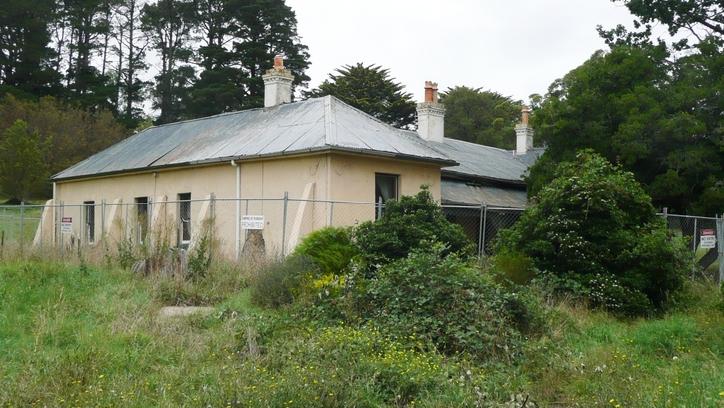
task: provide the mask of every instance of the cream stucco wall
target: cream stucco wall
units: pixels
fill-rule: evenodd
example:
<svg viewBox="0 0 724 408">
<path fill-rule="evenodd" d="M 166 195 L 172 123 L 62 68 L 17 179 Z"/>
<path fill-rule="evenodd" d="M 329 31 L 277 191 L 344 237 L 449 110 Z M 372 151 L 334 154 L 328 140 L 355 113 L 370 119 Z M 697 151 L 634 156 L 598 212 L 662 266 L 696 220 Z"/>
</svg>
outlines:
<svg viewBox="0 0 724 408">
<path fill-rule="evenodd" d="M 264 237 L 268 253 L 279 253 L 284 245 L 287 253 L 307 232 L 330 224 L 349 225 L 374 218 L 374 206 L 369 204 L 347 204 L 310 201 L 349 201 L 370 203 L 374 201 L 375 187 L 375 173 L 399 174 L 400 194 L 407 195 L 416 193 L 423 184 L 429 185 L 435 198 L 440 199 L 440 170 L 438 166 L 413 162 L 334 153 L 239 162 L 240 180 L 240 215 L 265 215 Z M 178 233 L 178 206 L 175 202 L 179 193 L 191 193 L 192 200 L 200 200 L 212 195 L 216 198 L 214 209 L 216 236 L 225 255 L 232 257 L 236 251 L 235 233 L 236 195 L 236 168 L 229 163 L 210 166 L 170 169 L 134 174 L 124 174 L 97 178 L 65 181 L 56 183 L 55 204 L 63 203 L 62 216 L 73 217 L 73 236 L 82 237 L 83 202 L 95 201 L 96 242 L 103 232 L 108 236 L 135 237 L 136 218 L 135 197 L 150 197 L 152 212 L 163 212 L 174 244 Z M 101 226 L 102 217 L 109 214 L 114 201 L 116 218 L 122 221 L 121 232 L 115 235 L 109 232 L 110 225 Z M 199 228 L 200 220 L 195 219 L 203 203 L 192 202 L 192 228 Z M 284 221 L 284 193 L 288 193 L 286 227 Z M 243 247 L 247 232 L 241 231 L 239 247 Z M 310 200 L 304 205 L 299 199 Z M 283 230 L 287 240 L 283 245 Z"/>
</svg>

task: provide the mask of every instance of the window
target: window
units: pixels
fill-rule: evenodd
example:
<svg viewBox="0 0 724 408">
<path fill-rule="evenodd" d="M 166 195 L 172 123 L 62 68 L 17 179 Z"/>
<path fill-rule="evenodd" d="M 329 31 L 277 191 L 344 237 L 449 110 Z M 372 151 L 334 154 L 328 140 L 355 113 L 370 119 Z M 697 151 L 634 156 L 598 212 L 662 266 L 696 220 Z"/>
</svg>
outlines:
<svg viewBox="0 0 724 408">
<path fill-rule="evenodd" d="M 191 193 L 180 193 L 178 196 L 179 221 L 180 225 L 179 232 L 179 242 L 181 246 L 189 244 L 191 240 Z"/>
<path fill-rule="evenodd" d="M 398 200 L 399 175 L 375 173 L 375 192 L 376 214 L 376 218 L 380 218 L 383 210 L 383 204 L 389 200 Z"/>
<path fill-rule="evenodd" d="M 87 243 L 95 243 L 95 201 L 84 201 L 84 231 L 86 238 Z"/>
<path fill-rule="evenodd" d="M 149 220 L 148 213 L 149 215 L 149 201 L 148 197 L 135 197 L 136 213 L 136 222 L 137 242 L 141 244 L 143 243 L 148 232 Z"/>
</svg>

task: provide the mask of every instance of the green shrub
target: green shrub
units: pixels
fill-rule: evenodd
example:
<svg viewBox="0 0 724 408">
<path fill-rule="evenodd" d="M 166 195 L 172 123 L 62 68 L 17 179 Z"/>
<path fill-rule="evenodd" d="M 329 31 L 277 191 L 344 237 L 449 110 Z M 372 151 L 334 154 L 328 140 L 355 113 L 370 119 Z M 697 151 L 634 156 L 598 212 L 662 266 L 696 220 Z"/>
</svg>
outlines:
<svg viewBox="0 0 724 408">
<path fill-rule="evenodd" d="M 535 268 L 532 261 L 529 257 L 522 253 L 508 248 L 504 248 L 493 257 L 493 269 L 503 277 L 513 283 L 521 285 L 528 283 L 535 277 Z"/>
<path fill-rule="evenodd" d="M 358 252 L 351 238 L 351 230 L 347 228 L 328 227 L 313 232 L 305 237 L 295 250 L 295 254 L 306 256 L 319 266 L 322 273 L 327 274 L 338 274 L 349 264 L 351 260 Z"/>
<path fill-rule="evenodd" d="M 478 358 L 495 357 L 511 358 L 518 356 L 524 334 L 538 327 L 541 320 L 527 304 L 528 300 L 517 294 L 505 290 L 477 269 L 455 255 L 445 256 L 443 246 L 439 244 L 427 244 L 428 249 L 416 249 L 406 258 L 394 262 L 382 268 L 376 278 L 370 279 L 357 301 L 358 312 L 373 324 L 379 324 L 397 338 L 418 337 L 434 345 L 440 351 L 447 354 L 468 353 Z"/>
<path fill-rule="evenodd" d="M 360 256 L 371 274 L 384 265 L 395 260 L 404 258 L 412 251 L 423 246 L 427 242 L 442 242 L 445 246 L 444 254 L 454 253 L 464 258 L 474 256 L 474 247 L 463 231 L 462 227 L 447 220 L 439 206 L 434 200 L 429 190 L 424 185 L 422 189 L 416 196 L 404 196 L 398 201 L 390 201 L 385 204 L 384 212 L 381 218 L 374 222 L 365 222 L 354 230 L 354 239 L 360 251 Z"/>
<path fill-rule="evenodd" d="M 310 281 L 312 276 L 319 276 L 319 269 L 312 260 L 306 257 L 298 255 L 292 255 L 283 260 L 276 261 L 263 267 L 253 281 L 251 287 L 251 299 L 254 304 L 261 306 L 275 308 L 290 304 L 301 295 L 304 289 L 304 285 Z"/>
<path fill-rule="evenodd" d="M 536 268 L 553 273 L 567 282 L 575 281 L 585 286 L 595 277 L 610 275 L 623 291 L 611 286 L 605 292 L 616 297 L 617 311 L 638 314 L 664 308 L 670 295 L 681 288 L 687 264 L 682 241 L 671 236 L 663 222 L 656 214 L 650 198 L 631 173 L 625 172 L 591 151 L 581 151 L 574 162 L 560 164 L 554 180 L 540 192 L 533 205 L 526 210 L 514 227 L 501 233 L 498 248 L 514 248 L 532 259 Z M 618 304 L 628 299 L 633 302 L 629 305 Z M 598 303 L 605 306 L 613 303 L 603 301 Z M 641 295 L 645 296 L 649 302 L 642 301 Z"/>
</svg>

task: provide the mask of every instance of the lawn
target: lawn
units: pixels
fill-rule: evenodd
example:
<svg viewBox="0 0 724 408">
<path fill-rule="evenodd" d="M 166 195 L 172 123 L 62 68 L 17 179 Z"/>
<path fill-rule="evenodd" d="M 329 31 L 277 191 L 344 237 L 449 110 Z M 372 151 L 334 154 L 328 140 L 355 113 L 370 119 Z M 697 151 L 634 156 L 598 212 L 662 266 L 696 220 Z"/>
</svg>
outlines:
<svg viewBox="0 0 724 408">
<path fill-rule="evenodd" d="M 251 306 L 242 270 L 227 268 L 209 275 L 206 283 L 191 284 L 140 276 L 112 267 L 101 268 L 31 261 L 0 263 L 0 390 L 0 406 L 467 406 L 494 406 L 518 393 L 543 406 L 712 407 L 724 405 L 724 319 L 720 293 L 712 285 L 692 284 L 677 310 L 659 318 L 622 321 L 603 313 L 561 303 L 550 306 L 551 330 L 544 338 L 529 340 L 524 358 L 515 362 L 472 363 L 464 358 L 445 357 L 420 347 L 401 346 L 373 328 L 353 328 L 338 324 L 307 321 L 288 310 L 266 311 Z M 216 305 L 210 316 L 160 319 L 157 313 L 162 306 L 191 298 Z"/>
</svg>

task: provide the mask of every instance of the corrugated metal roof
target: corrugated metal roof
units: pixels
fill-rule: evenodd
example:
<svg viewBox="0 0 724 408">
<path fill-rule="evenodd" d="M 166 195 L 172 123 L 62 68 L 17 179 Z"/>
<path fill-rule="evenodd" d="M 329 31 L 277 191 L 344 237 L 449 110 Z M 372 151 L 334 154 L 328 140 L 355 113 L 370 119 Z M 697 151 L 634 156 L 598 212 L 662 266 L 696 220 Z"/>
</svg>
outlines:
<svg viewBox="0 0 724 408">
<path fill-rule="evenodd" d="M 511 151 L 448 138 L 444 138 L 443 143 L 429 143 L 449 158 L 459 163 L 459 165 L 443 169 L 444 174 L 476 177 L 507 182 L 522 183 L 529 166 L 542 154 L 543 149 L 533 149 L 523 156 L 517 156 Z"/>
<path fill-rule="evenodd" d="M 378 120 L 354 108 L 331 96 L 327 96 L 268 108 L 247 110 L 149 128 L 118 143 L 55 175 L 53 179 L 58 180 L 164 167 L 206 163 L 226 160 L 285 155 L 316 151 L 335 150 L 384 155 L 439 163 L 443 165 L 456 165 L 456 161 L 438 150 L 432 148 L 414 132 L 397 129 Z"/>
<path fill-rule="evenodd" d="M 517 208 L 523 208 L 527 206 L 527 195 L 525 190 L 492 186 L 471 184 L 457 180 L 443 179 L 441 183 L 441 192 L 443 204 L 455 204 L 474 205 L 485 204 L 489 206 Z"/>
</svg>

